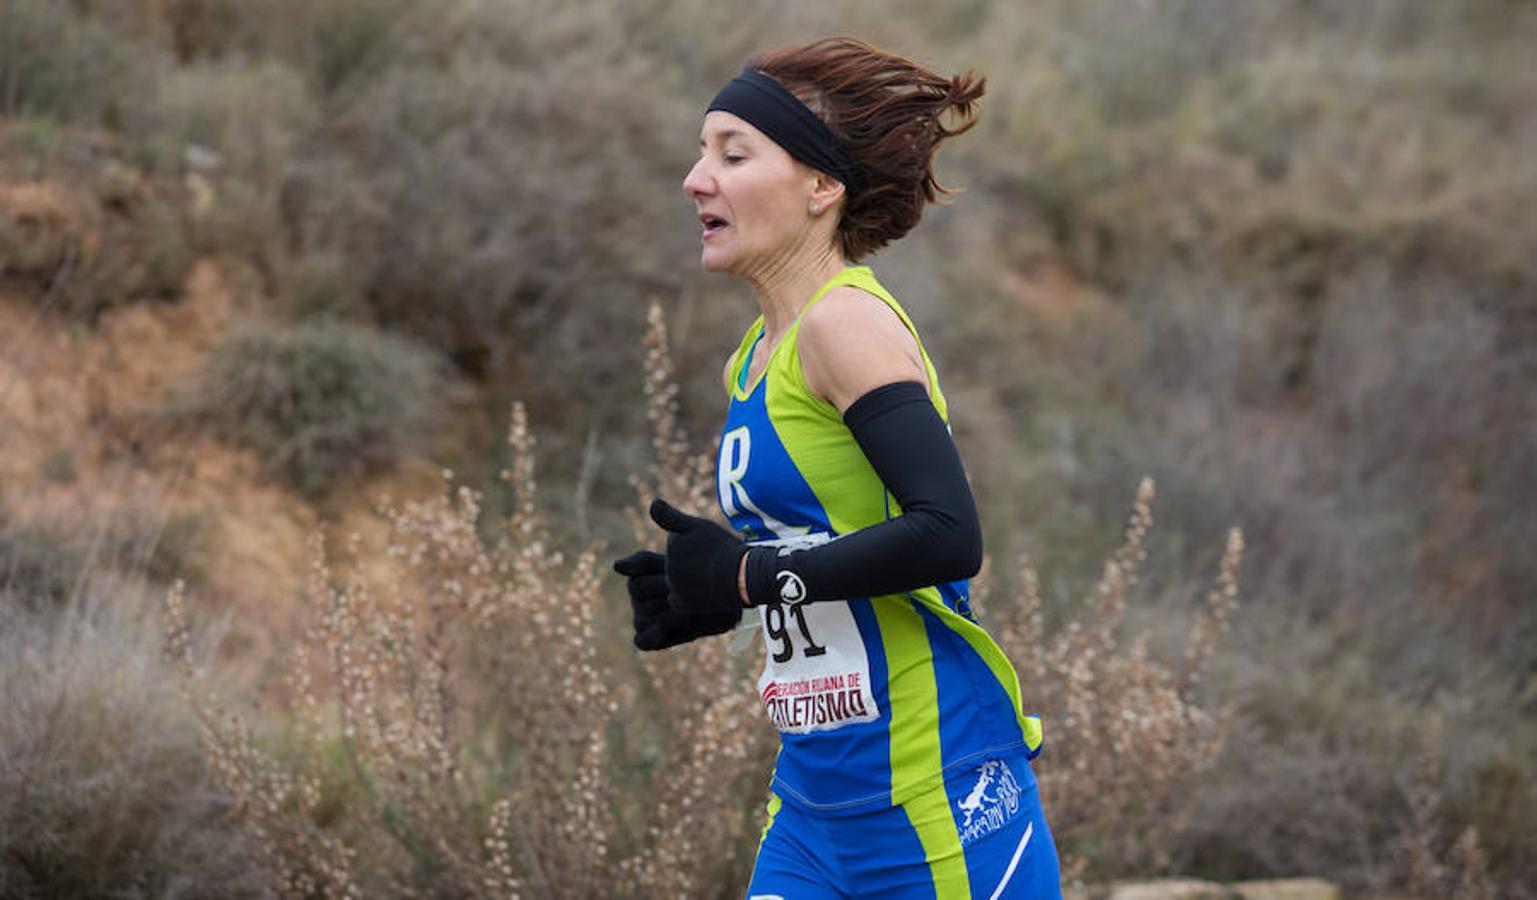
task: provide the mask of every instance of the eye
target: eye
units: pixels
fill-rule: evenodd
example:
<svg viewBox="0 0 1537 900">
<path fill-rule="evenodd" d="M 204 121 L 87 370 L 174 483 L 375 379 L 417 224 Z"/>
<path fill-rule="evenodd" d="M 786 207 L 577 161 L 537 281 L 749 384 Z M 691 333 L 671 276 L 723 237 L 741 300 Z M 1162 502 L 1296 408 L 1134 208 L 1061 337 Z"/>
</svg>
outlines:
<svg viewBox="0 0 1537 900">
<path fill-rule="evenodd" d="M 745 160 L 746 156 L 742 154 L 733 152 L 728 152 L 723 155 L 724 161 L 730 165 L 734 165 Z"/>
</svg>

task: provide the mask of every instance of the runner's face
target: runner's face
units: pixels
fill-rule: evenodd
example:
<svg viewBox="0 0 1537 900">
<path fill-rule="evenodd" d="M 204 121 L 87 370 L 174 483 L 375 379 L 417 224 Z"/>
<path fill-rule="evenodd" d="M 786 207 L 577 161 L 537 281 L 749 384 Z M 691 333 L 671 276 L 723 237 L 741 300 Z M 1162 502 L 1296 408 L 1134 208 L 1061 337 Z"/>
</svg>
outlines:
<svg viewBox="0 0 1537 900">
<path fill-rule="evenodd" d="M 794 249 L 806 236 L 810 220 L 806 212 L 816 172 L 793 159 L 786 151 L 740 117 L 718 110 L 707 113 L 700 137 L 701 156 L 683 181 L 683 190 L 694 200 L 702 229 L 701 266 L 707 270 L 750 276 Z"/>
</svg>

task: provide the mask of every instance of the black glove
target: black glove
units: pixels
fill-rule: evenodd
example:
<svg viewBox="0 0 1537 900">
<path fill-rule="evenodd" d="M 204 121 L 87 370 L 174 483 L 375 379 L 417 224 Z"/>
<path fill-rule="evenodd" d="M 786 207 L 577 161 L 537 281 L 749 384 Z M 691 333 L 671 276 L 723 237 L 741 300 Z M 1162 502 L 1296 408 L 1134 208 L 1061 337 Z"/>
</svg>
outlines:
<svg viewBox="0 0 1537 900">
<path fill-rule="evenodd" d="M 730 615 L 723 611 L 712 613 L 691 613 L 668 604 L 668 588 L 665 573 L 665 557 L 659 553 L 643 550 L 614 562 L 615 571 L 626 578 L 632 609 L 636 648 L 647 651 L 660 650 L 691 641 L 702 636 L 717 634 L 731 630 L 741 618 L 740 608 Z"/>
<path fill-rule="evenodd" d="M 736 535 L 710 520 L 685 514 L 658 497 L 651 503 L 650 514 L 654 522 L 668 532 L 665 572 L 670 591 L 669 602 L 676 607 L 696 613 L 724 613 L 733 609 L 739 618 L 743 607 L 738 585 L 738 575 L 741 557 L 749 547 Z"/>
</svg>

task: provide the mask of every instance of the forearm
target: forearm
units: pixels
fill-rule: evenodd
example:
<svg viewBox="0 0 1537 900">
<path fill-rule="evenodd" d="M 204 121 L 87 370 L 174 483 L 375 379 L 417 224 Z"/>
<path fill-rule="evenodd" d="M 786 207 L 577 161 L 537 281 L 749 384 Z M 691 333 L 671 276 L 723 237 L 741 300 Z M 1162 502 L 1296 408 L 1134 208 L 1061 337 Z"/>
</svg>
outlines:
<svg viewBox="0 0 1537 900">
<path fill-rule="evenodd" d="M 823 545 L 784 552 L 779 547 L 751 547 L 739 563 L 738 588 L 752 604 L 795 600 L 803 587 L 805 600 L 842 600 L 903 592 L 974 575 L 981 565 L 982 539 L 979 520 L 961 461 L 950 435 L 923 387 L 914 382 L 899 382 L 874 389 L 851 405 L 843 418 L 879 478 L 901 506 L 901 516 L 841 536 Z"/>
</svg>

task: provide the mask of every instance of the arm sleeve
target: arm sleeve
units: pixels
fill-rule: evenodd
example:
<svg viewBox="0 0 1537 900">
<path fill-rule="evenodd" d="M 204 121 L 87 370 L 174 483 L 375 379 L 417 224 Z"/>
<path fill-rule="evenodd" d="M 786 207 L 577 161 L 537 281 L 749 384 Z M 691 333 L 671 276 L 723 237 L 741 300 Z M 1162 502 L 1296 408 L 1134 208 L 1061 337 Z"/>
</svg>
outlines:
<svg viewBox="0 0 1537 900">
<path fill-rule="evenodd" d="M 899 593 L 975 575 L 982 562 L 981 526 L 965 473 L 948 429 L 920 383 L 896 382 L 875 389 L 856 400 L 845 413 L 843 419 L 878 476 L 901 506 L 901 516 L 838 537 L 828 543 L 805 549 L 750 547 L 745 572 L 749 600 L 754 604 L 849 599 Z"/>
</svg>

